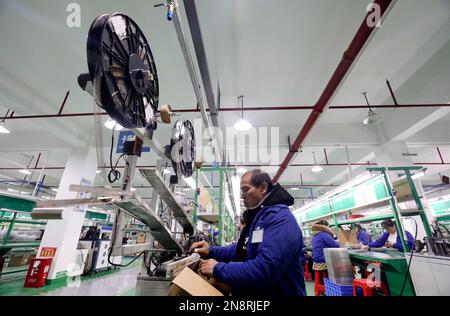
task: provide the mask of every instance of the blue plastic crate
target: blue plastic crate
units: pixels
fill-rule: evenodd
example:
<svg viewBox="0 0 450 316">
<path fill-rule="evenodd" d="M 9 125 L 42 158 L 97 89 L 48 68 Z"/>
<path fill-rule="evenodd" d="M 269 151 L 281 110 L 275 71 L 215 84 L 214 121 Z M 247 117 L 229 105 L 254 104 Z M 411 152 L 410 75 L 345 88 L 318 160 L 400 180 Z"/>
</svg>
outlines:
<svg viewBox="0 0 450 316">
<path fill-rule="evenodd" d="M 338 285 L 326 278 L 324 281 L 325 286 L 326 296 L 353 296 L 353 286 L 351 285 Z"/>
</svg>

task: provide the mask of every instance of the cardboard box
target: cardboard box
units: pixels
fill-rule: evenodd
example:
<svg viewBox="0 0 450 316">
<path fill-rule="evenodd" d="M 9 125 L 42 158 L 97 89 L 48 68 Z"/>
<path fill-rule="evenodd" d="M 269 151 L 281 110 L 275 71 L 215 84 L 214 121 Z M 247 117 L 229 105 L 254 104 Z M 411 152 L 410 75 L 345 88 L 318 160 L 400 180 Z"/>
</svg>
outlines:
<svg viewBox="0 0 450 316">
<path fill-rule="evenodd" d="M 146 239 L 145 233 L 139 233 L 137 237 L 137 241 L 136 242 L 137 244 L 141 244 L 145 243 L 145 239 Z"/>
<path fill-rule="evenodd" d="M 220 283 L 212 279 L 208 281 L 188 267 L 187 267 L 179 273 L 177 277 L 173 280 L 173 284 L 172 288 L 169 293 L 169 296 L 224 296 L 224 294 L 212 285 L 215 284 L 220 287 Z"/>
<path fill-rule="evenodd" d="M 357 235 L 355 230 L 354 229 L 347 231 L 345 231 L 341 229 L 339 229 L 338 235 L 338 239 L 339 243 L 341 246 L 350 245 L 354 245 L 359 243 L 357 239 Z"/>
<path fill-rule="evenodd" d="M 24 266 L 29 264 L 31 260 L 35 258 L 35 255 L 29 254 L 16 255 L 18 254 L 11 256 L 8 265 L 14 267 L 20 266 Z"/>
</svg>

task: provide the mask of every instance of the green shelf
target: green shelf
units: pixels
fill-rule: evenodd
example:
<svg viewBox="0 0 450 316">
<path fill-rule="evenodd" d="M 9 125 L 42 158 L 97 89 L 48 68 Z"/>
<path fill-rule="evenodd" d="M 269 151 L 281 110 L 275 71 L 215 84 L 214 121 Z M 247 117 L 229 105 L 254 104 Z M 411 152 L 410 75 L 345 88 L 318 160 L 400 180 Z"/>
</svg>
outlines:
<svg viewBox="0 0 450 316">
<path fill-rule="evenodd" d="M 15 225 L 16 224 L 26 224 L 41 225 L 45 225 L 48 223 L 44 222 L 29 221 L 19 220 L 14 220 Z M 0 224 L 2 222 L 10 223 L 13 222 L 13 220 L 0 220 Z"/>
<path fill-rule="evenodd" d="M 6 244 L 0 244 L 0 249 L 5 248 L 33 248 L 38 247 L 40 246 L 40 242 L 38 243 L 29 243 L 13 242 L 9 242 Z"/>
<path fill-rule="evenodd" d="M 369 216 L 361 218 L 352 219 L 350 220 L 340 221 L 336 224 L 340 225 L 344 225 L 358 223 L 365 222 L 369 222 L 387 219 L 389 218 L 393 218 L 395 216 L 392 214 L 382 214 L 384 215 L 379 215 Z M 330 225 L 333 226 L 334 226 L 334 224 Z"/>
</svg>

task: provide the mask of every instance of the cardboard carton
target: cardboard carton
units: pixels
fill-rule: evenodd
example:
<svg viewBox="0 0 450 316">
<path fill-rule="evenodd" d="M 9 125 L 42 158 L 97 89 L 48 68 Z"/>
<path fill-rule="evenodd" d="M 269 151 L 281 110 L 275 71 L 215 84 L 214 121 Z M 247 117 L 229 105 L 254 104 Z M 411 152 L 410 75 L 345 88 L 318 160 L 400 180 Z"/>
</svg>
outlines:
<svg viewBox="0 0 450 316">
<path fill-rule="evenodd" d="M 31 254 L 23 254 L 19 255 L 15 254 L 17 255 L 13 255 L 10 257 L 9 266 L 13 267 L 24 266 L 28 265 L 30 263 L 31 259 L 35 258 L 35 255 Z"/>
<path fill-rule="evenodd" d="M 355 230 L 354 229 L 347 231 L 340 229 L 339 228 L 338 237 L 339 243 L 341 246 L 350 245 L 355 245 L 359 243 L 357 239 L 357 235 Z"/>
<path fill-rule="evenodd" d="M 214 286 L 221 287 L 224 285 L 215 280 L 211 279 L 208 281 L 204 278 L 192 270 L 188 267 L 187 267 L 179 273 L 177 277 L 173 281 L 173 285 L 171 291 L 169 292 L 169 296 L 223 296 L 225 295 Z"/>
</svg>

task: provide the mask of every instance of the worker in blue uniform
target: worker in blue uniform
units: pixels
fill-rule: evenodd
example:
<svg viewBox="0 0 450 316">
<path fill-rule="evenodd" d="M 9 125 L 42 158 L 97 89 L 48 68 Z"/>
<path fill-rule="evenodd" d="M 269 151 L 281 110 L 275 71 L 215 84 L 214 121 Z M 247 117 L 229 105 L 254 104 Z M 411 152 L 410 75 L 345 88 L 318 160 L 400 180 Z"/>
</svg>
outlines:
<svg viewBox="0 0 450 316">
<path fill-rule="evenodd" d="M 360 224 L 355 224 L 357 236 L 357 239 L 361 244 L 366 246 L 372 242 L 372 238 Z"/>
<path fill-rule="evenodd" d="M 395 222 L 390 219 L 385 219 L 381 224 L 383 228 L 386 232 L 377 240 L 370 243 L 367 246 L 363 246 L 363 250 L 367 250 L 370 248 L 379 248 L 383 247 L 390 248 L 394 248 L 400 251 L 404 250 L 401 242 L 400 235 L 398 234 Z M 415 242 L 413 235 L 409 232 L 405 230 L 405 232 L 407 239 L 407 243 L 410 250 L 414 248 Z"/>
<path fill-rule="evenodd" d="M 279 184 L 273 185 L 269 175 L 259 170 L 253 170 L 245 174 L 242 178 L 241 184 L 242 198 L 247 209 L 245 213 L 245 223 L 238 242 L 229 246 L 219 247 L 212 247 L 205 241 L 194 243 L 191 249 L 207 260 L 201 260 L 200 267 L 200 273 L 208 277 L 213 277 L 229 286 L 233 296 L 243 295 L 280 296 L 306 296 L 303 265 L 303 240 L 302 233 L 297 222 L 288 207 L 294 204 L 294 198 L 283 188 Z"/>
<path fill-rule="evenodd" d="M 324 249 L 331 248 L 340 248 L 339 243 L 335 239 L 335 235 L 333 231 L 329 227 L 329 223 L 325 220 L 321 220 L 311 226 L 312 238 L 312 246 L 313 268 L 314 271 L 327 271 L 327 267 L 324 253 Z"/>
</svg>

